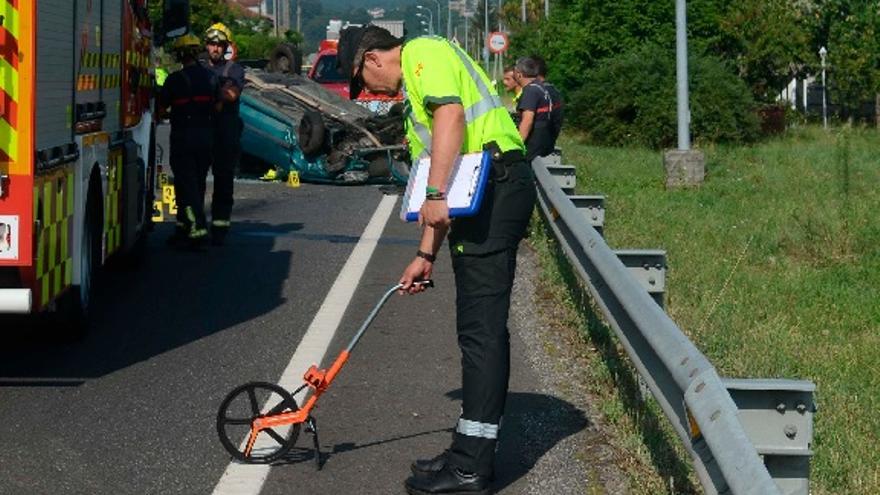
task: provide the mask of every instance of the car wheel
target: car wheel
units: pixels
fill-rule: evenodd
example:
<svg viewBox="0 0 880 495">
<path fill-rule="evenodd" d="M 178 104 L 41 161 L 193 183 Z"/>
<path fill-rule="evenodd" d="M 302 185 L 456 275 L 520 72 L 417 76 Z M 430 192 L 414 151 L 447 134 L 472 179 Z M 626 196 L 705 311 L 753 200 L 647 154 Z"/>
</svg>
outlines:
<svg viewBox="0 0 880 495">
<path fill-rule="evenodd" d="M 298 135 L 300 148 L 307 157 L 315 154 L 323 149 L 325 133 L 325 127 L 321 114 L 312 110 L 307 110 L 300 121 L 298 131 Z"/>
<path fill-rule="evenodd" d="M 271 53 L 269 59 L 268 72 L 290 73 L 298 75 L 301 75 L 302 59 L 302 54 L 296 46 L 288 43 L 282 43 L 275 47 Z"/>
</svg>

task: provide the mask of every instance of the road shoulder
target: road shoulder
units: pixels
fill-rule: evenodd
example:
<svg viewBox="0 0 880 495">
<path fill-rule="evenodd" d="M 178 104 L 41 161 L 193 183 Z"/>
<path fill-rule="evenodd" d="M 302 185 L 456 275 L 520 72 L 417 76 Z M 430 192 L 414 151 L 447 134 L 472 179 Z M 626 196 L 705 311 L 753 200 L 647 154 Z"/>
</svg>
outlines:
<svg viewBox="0 0 880 495">
<path fill-rule="evenodd" d="M 518 492 L 532 494 L 595 493 L 627 494 L 626 476 L 619 465 L 619 457 L 609 442 L 598 415 L 593 409 L 591 398 L 585 382 L 585 343 L 575 329 L 563 328 L 553 323 L 555 310 L 553 301 L 541 295 L 541 271 L 536 254 L 525 241 L 519 250 L 516 281 L 512 298 L 510 320 L 514 364 L 528 367 L 527 373 L 536 376 L 537 395 L 555 398 L 556 407 L 546 410 L 533 410 L 516 434 L 527 438 L 518 442 L 525 451 L 516 453 L 519 459 L 536 459 L 523 479 L 525 485 Z M 560 439 L 547 449 L 539 447 L 553 437 Z M 502 446 L 502 460 L 506 449 Z"/>
</svg>

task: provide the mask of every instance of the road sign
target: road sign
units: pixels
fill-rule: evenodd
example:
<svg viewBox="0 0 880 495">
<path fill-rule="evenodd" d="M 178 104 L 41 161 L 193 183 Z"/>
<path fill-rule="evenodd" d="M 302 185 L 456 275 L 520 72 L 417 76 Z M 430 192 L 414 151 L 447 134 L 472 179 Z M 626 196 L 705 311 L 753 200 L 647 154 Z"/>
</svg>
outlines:
<svg viewBox="0 0 880 495">
<path fill-rule="evenodd" d="M 487 46 L 490 52 L 494 54 L 502 53 L 507 50 L 509 46 L 509 42 L 507 34 L 503 32 L 491 32 L 487 39 Z"/>
</svg>

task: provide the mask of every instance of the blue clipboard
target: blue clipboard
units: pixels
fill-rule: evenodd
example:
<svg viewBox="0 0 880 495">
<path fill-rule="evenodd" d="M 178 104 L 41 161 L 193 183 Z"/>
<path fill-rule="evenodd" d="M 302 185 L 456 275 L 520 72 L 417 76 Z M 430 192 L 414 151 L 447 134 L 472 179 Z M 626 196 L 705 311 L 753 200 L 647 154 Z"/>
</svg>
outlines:
<svg viewBox="0 0 880 495">
<path fill-rule="evenodd" d="M 456 161 L 447 184 L 446 195 L 450 218 L 475 216 L 479 211 L 488 181 L 489 172 L 491 165 L 491 153 L 486 151 L 460 155 Z M 425 199 L 428 175 L 430 167 L 430 158 L 423 158 L 417 162 L 411 170 L 401 207 L 401 219 L 408 222 L 413 222 L 418 220 L 419 211 Z"/>
</svg>

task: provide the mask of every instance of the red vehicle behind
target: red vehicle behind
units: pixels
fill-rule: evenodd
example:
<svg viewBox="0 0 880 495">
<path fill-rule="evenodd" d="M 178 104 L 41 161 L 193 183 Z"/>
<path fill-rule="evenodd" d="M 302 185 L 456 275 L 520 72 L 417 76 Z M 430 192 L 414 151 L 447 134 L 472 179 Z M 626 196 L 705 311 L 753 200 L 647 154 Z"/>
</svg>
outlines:
<svg viewBox="0 0 880 495">
<path fill-rule="evenodd" d="M 307 75 L 311 79 L 346 99 L 350 99 L 348 79 L 339 72 L 337 66 L 337 40 L 324 40 L 320 44 L 318 53 Z M 382 114 L 387 113 L 391 106 L 404 100 L 402 94 L 390 96 L 363 91 L 354 101 L 376 113 Z"/>
</svg>

